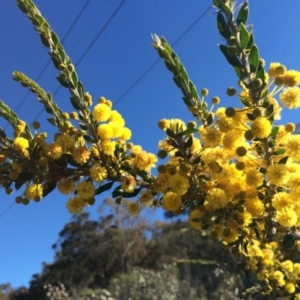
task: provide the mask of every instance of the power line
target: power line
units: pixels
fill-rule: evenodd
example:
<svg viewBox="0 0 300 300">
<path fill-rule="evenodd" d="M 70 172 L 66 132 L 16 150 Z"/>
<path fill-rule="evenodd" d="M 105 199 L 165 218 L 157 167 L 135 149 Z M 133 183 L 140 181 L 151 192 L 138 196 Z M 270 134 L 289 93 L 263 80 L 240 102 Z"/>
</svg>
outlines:
<svg viewBox="0 0 300 300">
<path fill-rule="evenodd" d="M 90 0 L 87 0 L 87 1 L 75 18 L 62 39 L 62 42 L 63 44 L 68 37 L 73 28 L 76 23 L 80 18 L 83 14 L 90 2 Z M 49 59 L 40 72 L 35 80 L 36 81 L 38 81 L 44 73 L 51 61 L 51 59 Z M 17 113 L 25 102 L 25 101 L 31 93 L 32 92 L 28 91 L 21 102 L 19 104 L 15 110 L 16 114 Z M 4 130 L 6 129 L 9 123 L 8 122 L 4 128 Z"/>
<path fill-rule="evenodd" d="M 92 41 L 80 57 L 75 64 L 77 68 L 81 62 L 91 49 L 95 43 L 99 38 L 105 30 L 107 27 L 117 14 L 118 12 L 125 3 L 125 0 L 122 0 L 122 1 L 100 30 L 98 32 Z M 41 109 L 34 119 L 35 120 L 37 120 L 44 110 L 44 108 L 41 108 Z M 61 88 L 61 86 L 59 86 L 55 91 L 53 94 L 53 96 L 55 96 Z"/>
<path fill-rule="evenodd" d="M 113 103 L 114 107 L 134 88 L 137 85 L 161 60 L 160 58 L 157 58 L 138 78 L 123 92 L 119 98 Z M 173 47 L 193 28 L 207 13 L 211 8 L 211 6 L 210 6 L 197 18 L 196 18 L 194 22 L 185 30 L 184 31 L 171 45 Z"/>
</svg>

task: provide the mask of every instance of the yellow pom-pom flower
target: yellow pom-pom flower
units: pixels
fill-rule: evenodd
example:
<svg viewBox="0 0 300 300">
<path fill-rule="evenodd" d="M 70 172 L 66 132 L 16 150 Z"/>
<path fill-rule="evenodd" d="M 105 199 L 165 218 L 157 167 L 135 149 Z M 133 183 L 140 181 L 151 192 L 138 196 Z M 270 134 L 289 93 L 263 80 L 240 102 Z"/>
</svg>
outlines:
<svg viewBox="0 0 300 300">
<path fill-rule="evenodd" d="M 261 117 L 255 119 L 252 124 L 251 127 L 251 131 L 254 136 L 261 139 L 266 138 L 270 135 L 272 128 L 272 126 L 269 120 L 265 118 Z"/>
<path fill-rule="evenodd" d="M 167 192 L 164 196 L 162 200 L 162 207 L 164 210 L 171 211 L 175 211 L 179 209 L 181 207 L 182 203 L 181 197 L 179 196 L 175 193 L 171 192 Z"/>
<path fill-rule="evenodd" d="M 27 198 L 32 200 L 39 201 L 42 197 L 43 199 L 43 188 L 41 184 L 31 184 L 26 188 L 25 195 Z"/>
<path fill-rule="evenodd" d="M 93 197 L 95 192 L 95 188 L 92 182 L 90 181 L 83 181 L 78 184 L 76 189 L 77 191 L 78 196 L 83 199 L 88 199 Z"/>
<path fill-rule="evenodd" d="M 283 105 L 288 107 L 289 109 L 298 108 L 300 107 L 300 90 L 298 87 L 294 86 L 295 87 L 288 88 L 286 89 L 281 93 L 279 98 Z"/>
<path fill-rule="evenodd" d="M 169 179 L 169 186 L 172 191 L 181 196 L 182 195 L 186 193 L 189 187 L 189 180 L 185 177 L 177 173 Z"/>
<path fill-rule="evenodd" d="M 98 136 L 102 139 L 104 140 L 106 139 L 110 139 L 114 137 L 114 132 L 112 127 L 108 124 L 102 124 L 98 127 L 97 132 Z"/>
<path fill-rule="evenodd" d="M 103 122 L 107 121 L 110 115 L 111 110 L 109 106 L 103 103 L 99 103 L 94 107 L 93 114 L 95 118 L 98 122 Z"/>
<path fill-rule="evenodd" d="M 93 164 L 90 169 L 90 176 L 92 179 L 93 180 L 97 182 L 101 182 L 105 180 L 106 179 L 108 174 L 106 168 L 101 166 L 99 163 L 95 163 L 97 164 Z"/>
<path fill-rule="evenodd" d="M 59 192 L 66 195 L 71 193 L 74 192 L 75 188 L 75 181 L 72 179 L 64 179 L 59 182 L 58 183 L 58 188 Z"/>
</svg>

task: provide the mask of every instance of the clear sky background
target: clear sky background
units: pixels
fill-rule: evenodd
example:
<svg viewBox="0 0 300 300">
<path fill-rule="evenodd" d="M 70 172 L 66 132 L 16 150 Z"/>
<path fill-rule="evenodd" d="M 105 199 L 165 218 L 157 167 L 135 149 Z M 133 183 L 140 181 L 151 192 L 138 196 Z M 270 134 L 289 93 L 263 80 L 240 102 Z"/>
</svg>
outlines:
<svg viewBox="0 0 300 300">
<path fill-rule="evenodd" d="M 226 89 L 230 86 L 237 87 L 237 80 L 233 71 L 220 52 L 216 44 L 225 43 L 217 31 L 215 10 L 211 6 L 212 0 L 75 0 L 35 0 L 36 4 L 58 34 L 70 56 L 85 87 L 93 96 L 95 101 L 99 96 L 104 96 L 116 103 L 115 108 L 120 111 L 126 121 L 126 126 L 132 129 L 134 143 L 142 145 L 147 151 L 156 153 L 158 140 L 164 137 L 157 127 L 158 120 L 162 118 L 181 118 L 188 122 L 191 118 L 182 101 L 180 92 L 175 85 L 169 72 L 160 60 L 150 71 L 149 69 L 157 61 L 158 55 L 151 45 L 151 32 L 164 36 L 171 43 L 182 37 L 175 47 L 190 76 L 199 90 L 205 87 L 210 90 L 209 99 L 214 96 L 219 96 L 223 106 L 235 106 L 238 102 L 226 96 Z M 32 275 L 41 271 L 42 262 L 52 262 L 54 255 L 51 245 L 57 241 L 59 232 L 71 217 L 64 205 L 68 198 L 55 192 L 48 196 L 39 203 L 31 203 L 27 206 L 12 204 L 18 193 L 8 196 L 0 190 L 0 284 L 10 282 L 14 287 L 27 286 Z M 16 70 L 23 72 L 33 79 L 40 77 L 38 81 L 43 88 L 55 94 L 54 98 L 63 110 L 69 112 L 73 110 L 69 102 L 69 95 L 63 88 L 57 91 L 59 85 L 55 78 L 57 71 L 50 63 L 46 68 L 49 57 L 37 34 L 26 17 L 18 8 L 14 1 L 0 0 L 0 98 L 18 113 L 19 117 L 30 124 L 38 119 L 42 124 L 41 130 L 53 134 L 55 128 L 46 121 L 47 115 L 35 98 L 17 83 L 12 80 L 12 72 Z M 300 70 L 300 21 L 299 17 L 300 1 L 290 0 L 250 0 L 250 23 L 254 25 L 255 38 L 262 57 L 268 66 L 270 62 L 278 61 L 293 69 Z M 300 121 L 300 116 L 298 111 L 285 111 L 281 123 Z M 97 218 L 97 207 L 106 195 L 98 195 L 96 204 L 89 209 L 93 218 Z M 11 132 L 5 120 L 0 120 L 0 126 Z M 161 212 L 156 215 L 161 218 Z M 70 28 L 76 19 L 74 26 Z"/>
</svg>

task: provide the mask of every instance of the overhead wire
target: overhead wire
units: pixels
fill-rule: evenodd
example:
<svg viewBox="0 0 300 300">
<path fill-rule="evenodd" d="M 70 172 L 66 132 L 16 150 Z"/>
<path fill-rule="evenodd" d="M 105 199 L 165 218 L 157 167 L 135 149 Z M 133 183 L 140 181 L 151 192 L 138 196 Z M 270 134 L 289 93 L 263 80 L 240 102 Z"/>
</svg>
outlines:
<svg viewBox="0 0 300 300">
<path fill-rule="evenodd" d="M 68 37 L 75 25 L 81 17 L 86 9 L 90 3 L 90 0 L 86 0 L 88 1 L 85 3 L 80 11 L 75 18 L 65 34 L 62 39 L 62 43 L 64 43 Z M 51 61 L 51 59 L 49 59 L 40 72 L 35 80 L 36 81 L 38 81 L 44 73 Z M 15 110 L 16 114 L 17 113 L 25 102 L 25 101 L 31 93 L 29 90 L 24 97 Z M 4 128 L 4 130 L 6 129 L 9 124 L 10 123 L 7 123 Z"/>
<path fill-rule="evenodd" d="M 99 38 L 105 30 L 107 27 L 117 14 L 118 12 L 125 3 L 125 0 L 122 0 L 122 1 L 115 10 L 106 22 L 98 32 L 94 38 L 86 49 L 83 53 L 75 63 L 76 67 L 78 67 L 81 62 L 91 49 L 95 43 Z M 34 119 L 35 120 L 37 120 L 43 112 L 45 110 L 42 107 Z M 53 96 L 55 96 L 61 88 L 61 86 L 59 86 L 55 91 L 53 94 Z"/>
<path fill-rule="evenodd" d="M 138 78 L 126 89 L 116 101 L 114 101 L 114 108 L 134 87 L 158 64 L 161 60 L 160 58 L 157 58 Z M 193 28 L 208 12 L 211 8 L 211 6 L 209 6 L 203 13 L 199 15 L 199 17 L 194 20 L 194 22 L 189 25 L 183 32 L 171 45 L 173 47 Z"/>
<path fill-rule="evenodd" d="M 82 55 L 81 55 L 76 64 L 78 67 L 78 65 L 83 59 L 109 24 L 115 16 L 119 10 L 125 2 L 125 0 L 123 0 L 108 20 L 105 24 L 100 30 L 92 41 Z M 161 59 L 159 58 L 153 62 L 125 91 L 121 95 L 114 103 L 115 107 L 143 78 L 156 66 Z M 182 33 L 171 45 L 173 48 L 177 44 L 208 12 L 211 8 L 211 6 L 210 6 L 205 10 L 204 10 L 202 14 L 198 15 L 200 16 L 193 21 Z M 13 203 L 8 207 L 1 213 L 0 214 L 0 218 L 4 215 L 12 208 L 15 203 Z M 41 109 L 41 110 L 38 114 L 35 119 L 36 119 L 40 116 L 43 111 L 43 109 Z M 53 96 L 55 96 L 59 90 L 61 88 L 59 87 L 53 94 Z"/>
</svg>

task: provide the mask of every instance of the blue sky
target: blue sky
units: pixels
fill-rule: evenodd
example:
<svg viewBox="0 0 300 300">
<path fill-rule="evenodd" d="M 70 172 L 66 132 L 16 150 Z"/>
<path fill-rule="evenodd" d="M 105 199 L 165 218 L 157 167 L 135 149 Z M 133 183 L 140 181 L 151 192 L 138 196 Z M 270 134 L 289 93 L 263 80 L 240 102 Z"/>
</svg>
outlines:
<svg viewBox="0 0 300 300">
<path fill-rule="evenodd" d="M 164 36 L 172 44 L 200 15 L 206 12 L 199 22 L 182 37 L 175 47 L 191 78 L 199 90 L 205 87 L 211 90 L 208 99 L 214 96 L 219 96 L 223 106 L 233 106 L 237 103 L 225 95 L 228 86 L 237 86 L 237 81 L 233 71 L 219 51 L 217 44 L 224 43 L 216 28 L 216 16 L 209 0 L 128 0 L 123 2 L 114 0 L 81 0 L 47 1 L 37 0 L 36 4 L 61 38 L 68 32 L 70 26 L 83 8 L 88 3 L 85 10 L 64 41 L 64 45 L 73 62 L 77 62 L 114 12 L 120 6 L 116 15 L 106 27 L 77 67 L 77 71 L 86 88 L 96 100 L 100 95 L 119 103 L 114 107 L 121 112 L 133 134 L 133 142 L 142 145 L 144 149 L 156 153 L 158 141 L 164 136 L 157 127 L 158 120 L 162 118 L 181 118 L 188 122 L 191 118 L 182 102 L 180 92 L 173 83 L 171 75 L 161 61 L 133 88 L 124 97 L 124 94 L 141 75 L 157 60 L 158 55 L 151 45 L 151 32 Z M 51 246 L 58 238 L 58 233 L 71 217 L 65 207 L 67 198 L 55 192 L 44 199 L 38 204 L 32 203 L 28 206 L 12 204 L 17 193 L 9 197 L 0 191 L 0 283 L 10 282 L 14 287 L 27 285 L 33 274 L 41 271 L 42 262 L 52 262 L 54 255 Z M 16 110 L 20 118 L 26 120 L 29 124 L 38 119 L 42 124 L 41 130 L 53 134 L 55 128 L 46 121 L 47 115 L 32 94 L 26 97 L 27 91 L 12 79 L 12 72 L 16 70 L 23 72 L 35 80 L 49 60 L 45 47 L 41 44 L 38 36 L 24 14 L 20 12 L 15 1 L 0 1 L 0 42 L 1 46 L 0 67 L 0 99 Z M 300 70 L 300 48 L 299 21 L 300 1 L 250 1 L 250 16 L 249 23 L 254 24 L 254 32 L 261 56 L 268 63 L 278 60 L 289 68 Z M 59 85 L 55 78 L 57 72 L 50 63 L 38 82 L 46 91 L 55 92 Z M 61 88 L 54 97 L 64 111 L 72 111 L 67 92 Z M 299 121 L 299 113 L 295 111 L 285 111 L 281 122 Z M 93 218 L 97 217 L 97 208 L 104 196 L 100 195 L 95 205 L 89 209 Z M 7 126 L 6 121 L 0 120 L 0 125 L 3 129 Z"/>
</svg>

